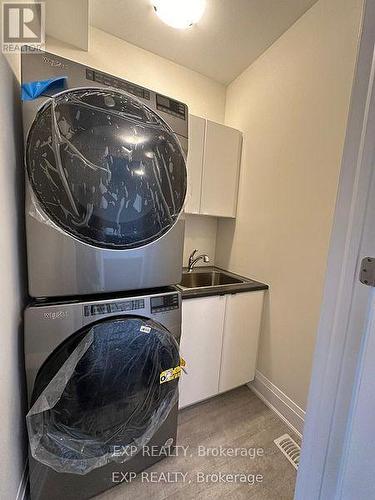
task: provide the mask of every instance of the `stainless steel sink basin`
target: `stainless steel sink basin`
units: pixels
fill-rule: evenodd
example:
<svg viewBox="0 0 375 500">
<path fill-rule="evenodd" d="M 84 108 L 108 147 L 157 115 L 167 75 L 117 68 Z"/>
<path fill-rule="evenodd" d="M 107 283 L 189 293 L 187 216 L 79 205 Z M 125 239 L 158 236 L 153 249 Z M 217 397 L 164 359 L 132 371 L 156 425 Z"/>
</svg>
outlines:
<svg viewBox="0 0 375 500">
<path fill-rule="evenodd" d="M 244 283 L 244 281 L 238 278 L 232 276 L 224 272 L 214 270 L 209 272 L 193 272 L 189 273 L 187 272 L 183 273 L 182 282 L 181 280 L 180 286 L 184 288 L 194 288 L 211 287 Z"/>
<path fill-rule="evenodd" d="M 215 295 L 235 294 L 247 291 L 264 290 L 268 289 L 267 285 L 213 266 L 206 267 L 202 266 L 193 268 L 192 272 L 188 272 L 188 268 L 184 268 L 181 282 L 176 286 L 181 292 L 183 298 L 205 297 Z"/>
</svg>

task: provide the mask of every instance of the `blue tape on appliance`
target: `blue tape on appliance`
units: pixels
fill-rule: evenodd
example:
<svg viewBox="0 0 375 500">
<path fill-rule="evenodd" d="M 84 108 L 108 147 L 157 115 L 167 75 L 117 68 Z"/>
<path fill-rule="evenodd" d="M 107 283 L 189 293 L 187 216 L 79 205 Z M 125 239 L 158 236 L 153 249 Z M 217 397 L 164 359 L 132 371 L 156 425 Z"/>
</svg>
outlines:
<svg viewBox="0 0 375 500">
<path fill-rule="evenodd" d="M 29 101 L 37 98 L 44 93 L 53 91 L 57 91 L 64 90 L 67 77 L 66 76 L 45 80 L 39 81 L 35 81 L 22 84 L 21 91 L 21 99 L 25 101 Z"/>
</svg>

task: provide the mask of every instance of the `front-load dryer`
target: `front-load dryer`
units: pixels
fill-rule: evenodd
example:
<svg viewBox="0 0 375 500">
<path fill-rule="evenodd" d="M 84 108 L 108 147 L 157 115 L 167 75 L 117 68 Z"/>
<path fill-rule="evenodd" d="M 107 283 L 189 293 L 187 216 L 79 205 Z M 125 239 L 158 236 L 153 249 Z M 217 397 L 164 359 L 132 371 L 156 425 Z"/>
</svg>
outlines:
<svg viewBox="0 0 375 500">
<path fill-rule="evenodd" d="M 36 303 L 27 308 L 25 314 L 25 359 L 29 405 L 29 411 L 26 417 L 29 437 L 29 457 L 31 500 L 84 500 L 117 485 L 121 477 L 139 472 L 173 452 L 176 438 L 178 393 L 178 376 L 180 372 L 179 344 L 181 329 L 181 298 L 179 293 L 169 287 L 151 295 L 142 294 L 108 298 L 104 301 L 91 298 L 83 302 L 62 301 L 46 304 Z"/>
<path fill-rule="evenodd" d="M 22 55 L 22 85 L 26 175 L 26 219 L 29 292 L 32 297 L 56 297 L 152 288 L 177 284 L 181 278 L 184 232 L 183 221 L 179 219 L 184 203 L 187 185 L 186 158 L 188 143 L 188 110 L 184 104 L 139 86 L 54 55 L 42 52 Z"/>
</svg>

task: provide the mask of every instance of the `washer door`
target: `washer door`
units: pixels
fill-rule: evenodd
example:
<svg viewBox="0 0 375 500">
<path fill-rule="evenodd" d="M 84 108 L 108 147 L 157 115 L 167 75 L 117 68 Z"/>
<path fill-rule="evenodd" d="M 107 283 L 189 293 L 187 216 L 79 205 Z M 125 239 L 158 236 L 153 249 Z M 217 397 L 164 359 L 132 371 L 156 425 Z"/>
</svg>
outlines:
<svg viewBox="0 0 375 500">
<path fill-rule="evenodd" d="M 132 457 L 149 441 L 165 420 L 178 399 L 178 379 L 163 383 L 161 373 L 179 366 L 179 351 L 177 342 L 169 331 L 159 324 L 139 317 L 123 317 L 103 321 L 72 336 L 51 355 L 39 371 L 33 390 L 31 409 L 27 416 L 30 447 L 33 457 L 58 472 L 85 474 L 112 461 L 124 462 Z"/>
<path fill-rule="evenodd" d="M 167 232 L 175 223 L 183 207 L 186 193 L 187 179 L 185 158 L 178 139 L 168 125 L 152 110 L 131 95 L 111 89 L 84 88 L 65 91 L 53 97 L 38 112 L 28 135 L 26 149 L 26 163 L 31 186 L 44 212 L 53 223 L 79 240 L 100 247 L 115 249 L 136 248 L 151 243 Z"/>
</svg>

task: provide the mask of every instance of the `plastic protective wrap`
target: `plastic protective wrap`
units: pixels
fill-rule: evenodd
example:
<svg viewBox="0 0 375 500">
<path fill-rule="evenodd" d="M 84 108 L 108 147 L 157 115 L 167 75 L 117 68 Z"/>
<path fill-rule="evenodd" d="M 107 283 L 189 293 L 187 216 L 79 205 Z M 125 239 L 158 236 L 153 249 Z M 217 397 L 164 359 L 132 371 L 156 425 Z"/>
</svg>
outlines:
<svg viewBox="0 0 375 500">
<path fill-rule="evenodd" d="M 68 77 L 66 76 L 48 79 L 23 83 L 21 86 L 21 99 L 24 101 L 31 101 L 35 99 L 44 94 L 52 93 L 56 93 L 63 90 L 67 83 Z"/>
<path fill-rule="evenodd" d="M 137 317 L 128 317 L 103 321 L 77 335 L 76 345 L 70 344 L 60 352 L 53 353 L 40 370 L 34 386 L 31 408 L 26 418 L 31 452 L 34 458 L 58 472 L 85 474 L 112 461 L 121 463 L 130 459 L 146 445 L 168 416 L 178 399 L 178 374 L 165 378 L 165 373 L 175 373 L 179 366 L 179 350 L 177 342 L 167 330 L 153 321 Z M 63 352 L 71 353 L 64 356 Z"/>
<path fill-rule="evenodd" d="M 35 197 L 30 213 L 39 220 L 65 231 L 84 242 L 101 247 L 116 249 L 136 248 L 150 243 L 165 234 L 175 223 L 183 207 L 187 188 L 187 178 L 185 158 L 178 138 L 160 116 L 133 96 L 114 89 L 85 88 L 68 90 L 59 93 L 49 99 L 38 112 L 29 131 L 26 148 L 26 163 L 31 187 Z"/>
</svg>

